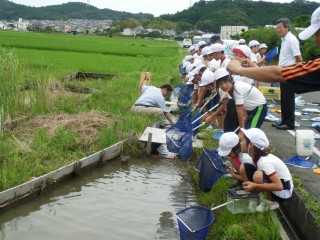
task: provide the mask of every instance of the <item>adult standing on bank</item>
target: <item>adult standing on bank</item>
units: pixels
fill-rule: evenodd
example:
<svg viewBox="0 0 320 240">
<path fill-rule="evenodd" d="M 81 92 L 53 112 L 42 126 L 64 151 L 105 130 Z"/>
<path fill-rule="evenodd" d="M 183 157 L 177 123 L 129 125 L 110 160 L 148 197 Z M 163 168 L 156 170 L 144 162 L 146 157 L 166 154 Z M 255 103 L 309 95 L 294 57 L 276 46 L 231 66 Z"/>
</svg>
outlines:
<svg viewBox="0 0 320 240">
<path fill-rule="evenodd" d="M 276 24 L 277 31 L 281 39 L 281 47 L 279 57 L 279 61 L 278 65 L 284 67 L 292 66 L 297 63 L 302 62 L 302 59 L 300 49 L 300 45 L 298 39 L 291 33 L 290 28 L 290 20 L 287 18 L 280 18 Z M 286 84 L 280 83 L 281 101 L 281 123 L 273 123 L 272 126 L 280 130 L 293 130 L 295 127 L 295 94 L 293 90 Z"/>
<path fill-rule="evenodd" d="M 258 80 L 263 82 L 272 83 L 281 82 L 279 83 L 284 83 L 291 87 L 298 94 L 317 91 L 320 91 L 320 58 L 316 59 L 316 60 L 307 62 L 306 64 L 298 63 L 293 66 L 286 67 L 282 68 L 283 67 L 274 65 L 272 66 L 266 66 L 262 68 L 250 67 L 242 67 L 237 60 L 233 60 L 228 64 L 228 68 L 232 73 L 241 75 Z M 311 19 L 311 25 L 299 34 L 299 38 L 302 40 L 306 40 L 315 35 L 315 40 L 317 45 L 320 46 L 320 7 L 313 12 Z M 247 61 L 248 66 L 254 66 L 252 62 Z"/>
</svg>

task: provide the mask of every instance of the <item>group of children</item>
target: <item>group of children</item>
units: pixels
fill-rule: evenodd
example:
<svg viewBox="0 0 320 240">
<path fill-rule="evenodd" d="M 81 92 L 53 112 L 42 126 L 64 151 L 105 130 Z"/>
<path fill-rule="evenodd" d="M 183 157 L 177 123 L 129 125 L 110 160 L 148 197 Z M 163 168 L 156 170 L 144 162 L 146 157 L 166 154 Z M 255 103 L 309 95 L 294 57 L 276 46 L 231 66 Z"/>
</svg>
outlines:
<svg viewBox="0 0 320 240">
<path fill-rule="evenodd" d="M 246 59 L 250 59 L 256 65 L 253 67 L 263 67 L 265 61 L 266 45 L 262 44 L 255 40 L 250 41 L 247 46 L 244 39 L 239 39 L 239 45 L 232 48 L 233 56 L 227 56 L 225 53 L 225 47 L 222 42 L 218 43 L 207 44 L 202 41 L 188 49 L 189 54 L 184 59 L 182 64 L 184 71 L 181 75 L 188 87 L 193 88 L 192 103 L 193 107 L 202 107 L 205 98 L 215 95 L 212 101 L 219 102 L 219 107 L 206 118 L 205 122 L 210 125 L 216 125 L 217 120 L 222 133 L 219 142 L 218 152 L 220 156 L 229 158 L 231 165 L 229 171 L 230 175 L 237 180 L 237 184 L 247 191 L 260 191 L 267 192 L 269 199 L 280 201 L 286 200 L 292 196 L 293 186 L 291 175 L 286 165 L 277 157 L 268 152 L 269 142 L 265 134 L 260 128 L 266 116 L 268 108 L 266 100 L 262 93 L 258 90 L 259 83 L 253 79 L 237 75 L 233 75 L 228 71 L 227 67 L 231 58 L 238 60 L 245 68 Z M 234 133 L 240 128 L 239 134 Z"/>
</svg>

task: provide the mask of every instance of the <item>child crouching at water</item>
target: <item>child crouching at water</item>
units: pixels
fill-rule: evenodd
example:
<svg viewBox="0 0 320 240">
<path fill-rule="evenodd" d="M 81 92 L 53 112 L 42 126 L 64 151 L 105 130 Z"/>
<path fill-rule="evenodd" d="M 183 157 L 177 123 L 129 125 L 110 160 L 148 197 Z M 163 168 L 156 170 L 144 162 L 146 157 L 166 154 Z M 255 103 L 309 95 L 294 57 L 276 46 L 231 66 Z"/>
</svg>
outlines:
<svg viewBox="0 0 320 240">
<path fill-rule="evenodd" d="M 269 146 L 269 141 L 263 131 L 257 128 L 245 129 L 241 128 L 240 136 L 241 151 L 250 155 L 253 161 L 253 164 L 246 163 L 240 166 L 240 173 L 244 182 L 243 186 L 245 190 L 250 192 L 257 191 L 261 191 L 268 192 L 269 199 L 281 202 L 288 199 L 292 196 L 293 188 L 294 188 L 290 171 L 282 160 L 272 154 L 268 153 L 267 149 Z"/>
</svg>

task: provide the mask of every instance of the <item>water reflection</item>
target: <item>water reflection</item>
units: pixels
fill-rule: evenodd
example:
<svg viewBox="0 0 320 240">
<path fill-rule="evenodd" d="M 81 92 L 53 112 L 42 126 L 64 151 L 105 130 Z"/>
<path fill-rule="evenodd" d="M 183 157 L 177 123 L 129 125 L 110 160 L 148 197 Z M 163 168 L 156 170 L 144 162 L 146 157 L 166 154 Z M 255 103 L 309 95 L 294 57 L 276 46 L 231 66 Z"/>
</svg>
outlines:
<svg viewBox="0 0 320 240">
<path fill-rule="evenodd" d="M 121 240 L 128 239 L 132 240 L 151 239 L 179 239 L 175 215 L 176 212 L 187 206 L 195 204 L 195 199 L 191 177 L 186 172 L 179 160 L 162 159 L 144 159 L 136 160 L 130 159 L 128 164 L 123 164 L 119 161 L 115 160 L 103 168 L 95 169 L 91 172 L 74 179 L 70 179 L 63 184 L 49 191 L 34 199 L 12 208 L 0 214 L 0 240 L 22 239 L 29 240 L 72 239 L 104 239 Z"/>
</svg>

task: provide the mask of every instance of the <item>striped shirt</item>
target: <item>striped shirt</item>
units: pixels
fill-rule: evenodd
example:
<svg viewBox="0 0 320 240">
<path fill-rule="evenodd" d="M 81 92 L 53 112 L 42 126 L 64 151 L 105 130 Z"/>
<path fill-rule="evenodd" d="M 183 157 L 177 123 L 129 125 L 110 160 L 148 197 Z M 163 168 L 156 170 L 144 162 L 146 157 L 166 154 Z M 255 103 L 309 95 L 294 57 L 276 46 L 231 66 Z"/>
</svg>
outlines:
<svg viewBox="0 0 320 240">
<path fill-rule="evenodd" d="M 303 93 L 315 91 L 320 91 L 320 58 L 316 59 L 317 60 L 307 62 L 306 64 L 298 63 L 294 65 L 286 67 L 283 67 L 281 71 L 282 76 L 287 83 L 293 88 L 296 93 Z"/>
</svg>

